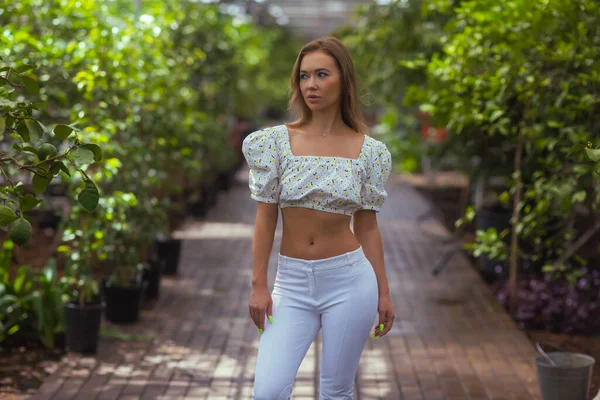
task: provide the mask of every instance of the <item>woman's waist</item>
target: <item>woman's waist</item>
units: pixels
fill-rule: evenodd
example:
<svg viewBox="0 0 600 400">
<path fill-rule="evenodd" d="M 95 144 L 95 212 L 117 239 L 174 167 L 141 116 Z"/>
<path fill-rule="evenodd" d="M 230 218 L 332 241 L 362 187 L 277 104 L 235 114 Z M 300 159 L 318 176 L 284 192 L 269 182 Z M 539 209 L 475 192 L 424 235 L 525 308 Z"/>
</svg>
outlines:
<svg viewBox="0 0 600 400">
<path fill-rule="evenodd" d="M 348 251 L 315 259 L 310 259 L 303 257 L 296 257 L 285 255 L 280 252 L 278 255 L 278 269 L 288 269 L 303 270 L 307 272 L 315 272 L 331 270 L 346 267 L 351 267 L 366 259 L 362 247 L 358 243 L 358 247 Z"/>
<path fill-rule="evenodd" d="M 360 244 L 352 232 L 348 229 L 338 233 L 322 234 L 309 234 L 288 230 L 283 232 L 280 250 L 280 254 L 298 259 L 315 260 L 323 259 L 332 257 L 353 251 L 359 248 Z"/>
</svg>

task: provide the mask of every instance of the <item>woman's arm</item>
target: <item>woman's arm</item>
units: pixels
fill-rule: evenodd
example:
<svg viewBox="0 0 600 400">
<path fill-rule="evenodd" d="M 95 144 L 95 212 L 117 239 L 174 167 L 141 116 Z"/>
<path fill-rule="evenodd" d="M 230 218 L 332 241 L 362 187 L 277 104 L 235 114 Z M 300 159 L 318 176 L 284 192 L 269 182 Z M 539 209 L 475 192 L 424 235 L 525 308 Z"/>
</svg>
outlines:
<svg viewBox="0 0 600 400">
<path fill-rule="evenodd" d="M 252 245 L 252 287 L 258 287 L 262 286 L 267 287 L 267 278 L 268 264 L 274 240 L 274 236 L 278 219 L 278 205 L 275 203 L 268 203 L 258 202 Z"/>
<path fill-rule="evenodd" d="M 363 248 L 366 257 L 372 265 L 376 275 L 379 292 L 379 297 L 385 296 L 389 296 L 389 290 L 384 263 L 384 258 L 382 240 L 377 221 L 376 212 L 371 210 L 359 210 L 354 214 L 353 229 L 355 236 Z"/>
<path fill-rule="evenodd" d="M 278 208 L 277 204 L 258 202 L 257 211 L 252 246 L 252 289 L 249 301 L 249 309 L 251 317 L 262 335 L 264 327 L 265 316 L 268 316 L 270 322 L 273 323 L 272 310 L 272 299 L 268 287 L 267 276 L 269 259 L 274 239 L 274 235 L 277 223 L 278 215 Z"/>
<path fill-rule="evenodd" d="M 381 337 L 387 334 L 392 327 L 395 317 L 395 313 L 390 296 L 389 288 L 385 270 L 383 249 L 381 236 L 377 222 L 376 212 L 372 210 L 359 210 L 354 215 L 354 220 L 353 227 L 354 233 L 362 247 L 366 257 L 372 265 L 376 276 L 379 294 L 378 306 L 377 310 L 379 315 L 379 324 L 374 331 L 373 337 Z"/>
</svg>

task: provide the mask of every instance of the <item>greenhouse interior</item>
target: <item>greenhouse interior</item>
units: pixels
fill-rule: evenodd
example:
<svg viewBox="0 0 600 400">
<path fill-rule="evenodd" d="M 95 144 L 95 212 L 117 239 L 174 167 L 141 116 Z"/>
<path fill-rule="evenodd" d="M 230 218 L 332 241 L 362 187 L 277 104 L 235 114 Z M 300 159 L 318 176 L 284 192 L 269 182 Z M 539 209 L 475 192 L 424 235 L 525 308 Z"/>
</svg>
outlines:
<svg viewBox="0 0 600 400">
<path fill-rule="evenodd" d="M 11 0 L 0 5 L 0 399 L 70 399 L 361 400 L 600 400 L 600 255 L 600 67 L 600 3 L 594 0 L 294 0 Z"/>
</svg>

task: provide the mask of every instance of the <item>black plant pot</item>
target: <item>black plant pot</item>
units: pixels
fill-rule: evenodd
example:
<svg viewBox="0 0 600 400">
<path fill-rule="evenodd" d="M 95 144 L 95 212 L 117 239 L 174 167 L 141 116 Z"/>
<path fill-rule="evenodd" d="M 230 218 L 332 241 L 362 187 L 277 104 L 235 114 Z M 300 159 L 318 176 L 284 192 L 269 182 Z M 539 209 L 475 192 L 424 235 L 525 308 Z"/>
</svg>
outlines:
<svg viewBox="0 0 600 400">
<path fill-rule="evenodd" d="M 484 281 L 491 284 L 492 283 L 499 279 L 503 279 L 507 277 L 506 261 L 500 260 L 493 260 L 488 258 L 487 255 L 484 254 L 479 257 L 478 262 L 480 269 L 480 274 Z"/>
<path fill-rule="evenodd" d="M 67 351 L 91 354 L 95 354 L 97 349 L 103 305 L 98 299 L 95 303 L 85 303 L 82 308 L 78 302 L 69 302 L 64 305 L 65 315 L 65 322 L 66 326 L 65 337 Z"/>
<path fill-rule="evenodd" d="M 66 347 L 66 333 L 64 332 L 58 332 L 54 334 L 54 349 L 62 351 L 64 351 Z"/>
<path fill-rule="evenodd" d="M 205 202 L 203 201 L 197 201 L 199 202 L 195 202 L 188 205 L 188 211 L 190 215 L 197 218 L 206 216 L 206 211 L 207 213 Z"/>
<path fill-rule="evenodd" d="M 157 299 L 159 296 L 160 289 L 161 267 L 164 263 L 160 260 L 150 260 L 146 269 L 144 269 L 143 275 L 144 289 L 144 299 L 152 300 L 153 299 Z"/>
<path fill-rule="evenodd" d="M 219 173 L 217 180 L 219 190 L 226 191 L 228 191 L 230 187 L 230 176 L 228 172 L 227 171 L 225 172 Z"/>
<path fill-rule="evenodd" d="M 163 273 L 166 275 L 176 275 L 178 270 L 178 266 L 180 257 L 181 243 L 182 243 L 181 239 L 171 238 L 164 240 L 156 240 L 155 245 L 156 251 L 159 261 L 161 261 L 163 266 Z"/>
<path fill-rule="evenodd" d="M 104 287 L 104 294 L 106 305 L 106 319 L 111 322 L 118 323 L 129 323 L 136 322 L 139 318 L 140 305 L 141 301 L 142 288 L 140 283 L 135 286 L 127 287 L 122 287 L 114 285 Z"/>
<path fill-rule="evenodd" d="M 510 210 L 500 209 L 482 209 L 477 212 L 475 224 L 475 228 L 478 230 L 486 230 L 489 228 L 496 228 L 497 232 L 499 233 L 505 229 L 510 229 L 511 225 L 510 220 L 512 214 Z M 509 240 L 510 233 L 505 239 L 505 240 Z"/>
<path fill-rule="evenodd" d="M 206 199 L 199 194 L 199 196 L 195 197 L 187 203 L 187 210 L 188 214 L 194 217 L 205 217 L 207 210 L 207 203 Z"/>
<path fill-rule="evenodd" d="M 205 201 L 206 208 L 208 209 L 212 207 L 216 204 L 218 192 L 218 188 L 215 181 L 211 180 L 212 181 L 205 181 L 202 183 L 201 190 L 202 197 Z"/>
<path fill-rule="evenodd" d="M 190 191 L 186 197 L 186 202 L 187 210 L 188 214 L 194 217 L 201 217 L 205 216 L 206 212 L 206 199 L 204 194 L 203 194 L 201 188 L 194 191 Z"/>
</svg>

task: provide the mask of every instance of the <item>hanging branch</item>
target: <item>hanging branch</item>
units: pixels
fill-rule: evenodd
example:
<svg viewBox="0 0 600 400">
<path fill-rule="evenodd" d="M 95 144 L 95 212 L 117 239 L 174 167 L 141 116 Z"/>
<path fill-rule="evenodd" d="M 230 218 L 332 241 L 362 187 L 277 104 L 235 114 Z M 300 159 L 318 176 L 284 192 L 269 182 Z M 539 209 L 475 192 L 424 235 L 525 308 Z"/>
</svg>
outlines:
<svg viewBox="0 0 600 400">
<path fill-rule="evenodd" d="M 561 265 L 566 262 L 569 258 L 591 239 L 598 230 L 600 230 L 600 219 L 596 219 L 594 225 L 590 227 L 587 231 L 580 236 L 577 241 L 564 252 L 564 254 L 551 264 L 555 267 Z"/>
</svg>

